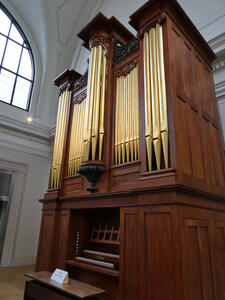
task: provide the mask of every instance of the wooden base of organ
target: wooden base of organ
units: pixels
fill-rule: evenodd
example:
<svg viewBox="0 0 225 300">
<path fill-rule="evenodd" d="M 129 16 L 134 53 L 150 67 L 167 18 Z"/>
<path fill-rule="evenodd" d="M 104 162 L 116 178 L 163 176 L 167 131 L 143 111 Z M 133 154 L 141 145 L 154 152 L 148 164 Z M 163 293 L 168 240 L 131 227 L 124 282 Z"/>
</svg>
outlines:
<svg viewBox="0 0 225 300">
<path fill-rule="evenodd" d="M 211 64 L 215 56 L 182 9 L 175 0 L 151 0 L 132 15 L 130 23 L 138 32 L 136 40 L 113 16 L 110 20 L 100 14 L 85 27 L 78 36 L 84 41 L 84 46 L 91 49 L 89 73 L 82 76 L 72 71 L 66 71 L 55 82 L 64 100 L 70 92 L 67 123 L 60 113 L 58 117 L 59 124 L 66 126 L 64 144 L 59 144 L 61 129 L 56 134 L 49 188 L 43 200 L 43 211 L 37 261 L 37 270 L 53 271 L 56 267 L 67 270 L 72 278 L 94 285 L 107 291 L 104 300 L 225 300 L 225 169 L 223 149 L 212 76 Z M 89 182 L 77 172 L 83 160 L 99 160 L 102 154 L 105 171 L 97 180 L 97 192 L 91 194 L 87 189 Z M 99 110 L 99 115 L 94 113 L 89 123 L 76 121 L 83 120 L 84 106 L 88 107 L 93 99 L 94 106 L 86 114 Z M 77 143 L 77 128 L 84 132 L 82 143 Z M 100 84 L 87 83 L 87 76 Z M 102 103 L 104 87 L 106 85 L 105 104 Z M 106 70 L 107 76 L 103 78 Z"/>
</svg>

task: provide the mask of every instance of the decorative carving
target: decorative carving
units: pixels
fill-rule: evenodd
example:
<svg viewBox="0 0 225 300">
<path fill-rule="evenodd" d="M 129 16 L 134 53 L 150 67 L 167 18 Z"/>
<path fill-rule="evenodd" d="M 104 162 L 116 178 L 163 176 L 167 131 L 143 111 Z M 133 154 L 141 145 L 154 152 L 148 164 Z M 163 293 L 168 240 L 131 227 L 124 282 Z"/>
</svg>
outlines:
<svg viewBox="0 0 225 300">
<path fill-rule="evenodd" d="M 88 69 L 87 69 L 83 76 L 78 79 L 74 84 L 74 90 L 76 90 L 87 83 L 88 79 Z"/>
<path fill-rule="evenodd" d="M 137 58 L 135 59 L 134 59 L 127 64 L 128 65 L 123 66 L 117 70 L 116 69 L 115 74 L 117 77 L 121 76 L 125 76 L 133 70 L 136 66 L 138 62 Z"/>
<path fill-rule="evenodd" d="M 113 57 L 113 61 L 116 62 L 120 60 L 126 56 L 139 47 L 139 39 L 137 38 L 134 39 L 127 43 L 128 44 L 123 45 L 121 42 L 119 37 L 115 37 L 114 42 Z"/>
<path fill-rule="evenodd" d="M 141 38 L 142 38 L 145 32 L 150 30 L 151 28 L 156 26 L 157 24 L 158 23 L 162 25 L 166 20 L 167 17 L 165 13 L 162 14 L 153 19 L 149 22 L 143 25 L 140 29 L 138 33 L 138 37 Z"/>
<path fill-rule="evenodd" d="M 100 161 L 87 161 L 83 163 L 82 164 L 78 171 L 78 173 L 86 177 L 86 178 L 91 184 L 88 188 L 87 186 L 87 191 L 91 192 L 92 193 L 97 191 L 96 184 L 98 178 L 105 170 L 105 168 L 102 162 Z"/>
<path fill-rule="evenodd" d="M 87 96 L 87 90 L 84 90 L 84 91 L 74 97 L 73 100 L 74 104 L 80 104 Z"/>
<path fill-rule="evenodd" d="M 108 51 L 109 38 L 105 36 L 98 36 L 94 37 L 94 38 L 90 40 L 89 45 L 89 49 L 93 48 L 93 47 L 98 45 L 102 45 L 103 48 L 107 51 Z"/>
</svg>

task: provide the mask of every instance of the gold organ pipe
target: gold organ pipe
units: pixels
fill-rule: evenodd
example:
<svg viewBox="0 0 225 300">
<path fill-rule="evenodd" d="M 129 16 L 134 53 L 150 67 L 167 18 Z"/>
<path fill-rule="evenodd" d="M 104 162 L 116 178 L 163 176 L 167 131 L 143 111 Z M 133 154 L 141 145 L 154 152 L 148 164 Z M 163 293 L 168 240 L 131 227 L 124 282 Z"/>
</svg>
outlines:
<svg viewBox="0 0 225 300">
<path fill-rule="evenodd" d="M 61 110 L 62 104 L 62 93 L 59 98 L 59 103 L 57 116 L 57 120 L 55 136 L 53 151 L 52 159 L 51 176 L 51 181 L 50 188 L 54 188 L 55 175 L 56 171 L 55 166 L 55 162 L 57 150 L 58 145 L 57 140 L 58 142 L 59 123 L 61 115 L 62 109 Z"/>
<path fill-rule="evenodd" d="M 137 154 L 137 158 L 135 159 L 139 159 L 139 109 L 138 92 L 138 64 L 137 66 L 134 70 L 135 76 L 135 83 L 134 81 L 135 87 L 135 95 L 134 93 L 135 101 L 135 115 L 136 127 L 135 125 L 136 131 L 136 142 Z"/>
<path fill-rule="evenodd" d="M 122 155 L 122 163 L 125 163 L 125 143 L 126 125 L 125 107 L 126 95 L 126 79 L 123 75 L 122 80 L 122 133 L 121 147 Z"/>
<path fill-rule="evenodd" d="M 77 129 L 76 140 L 76 144 L 75 161 L 75 173 L 76 175 L 79 168 L 79 155 L 80 145 L 82 141 L 81 138 L 81 131 L 80 133 L 81 127 L 81 106 L 80 104 L 76 105 L 78 106 L 77 111 Z"/>
<path fill-rule="evenodd" d="M 80 127 L 81 125 L 80 134 L 80 143 L 79 160 L 79 168 L 84 158 L 84 144 L 83 140 L 84 132 L 84 123 L 85 113 L 85 109 L 86 99 L 84 99 L 82 103 L 80 105 L 81 112 L 80 113 Z"/>
<path fill-rule="evenodd" d="M 102 67 L 101 92 L 100 111 L 99 131 L 99 160 L 103 159 L 102 158 L 103 139 L 104 135 L 104 115 L 105 99 L 105 95 L 106 77 L 106 52 L 103 48 L 102 55 Z"/>
<path fill-rule="evenodd" d="M 82 122 L 83 124 L 82 115 L 82 104 L 79 104 L 78 120 L 79 124 L 77 139 L 77 152 L 76 156 L 77 166 L 77 172 L 80 166 L 81 160 L 80 161 L 81 155 L 81 146 L 83 142 L 82 129 Z"/>
<path fill-rule="evenodd" d="M 152 169 L 152 118 L 151 99 L 151 92 L 150 85 L 151 87 L 150 70 L 150 59 L 149 40 L 149 36 L 147 32 L 145 32 L 144 37 L 144 78 L 145 82 L 144 86 L 145 96 L 145 129 L 146 145 L 147 149 L 148 167 L 151 172 Z"/>
<path fill-rule="evenodd" d="M 61 108 L 61 113 L 60 115 L 58 125 L 59 123 L 59 128 L 57 136 L 56 144 L 56 148 L 54 164 L 54 179 L 53 188 L 57 188 L 58 187 L 59 169 L 59 162 L 60 144 L 60 138 L 62 135 L 62 127 L 63 117 L 65 112 L 66 100 L 66 91 L 64 91 L 61 99 L 62 103 Z"/>
<path fill-rule="evenodd" d="M 70 140 L 69 156 L 68 167 L 68 176 L 71 176 L 76 175 L 81 163 L 84 159 L 84 138 L 83 140 L 84 134 L 84 122 L 86 103 L 86 99 L 85 99 L 79 104 L 74 104 L 73 116 L 72 120 Z"/>
<path fill-rule="evenodd" d="M 129 97 L 129 74 L 128 74 L 125 79 L 126 84 L 125 95 L 125 111 L 126 129 L 125 143 L 126 153 L 126 161 L 129 162 L 129 146 L 130 142 L 129 129 Z"/>
<path fill-rule="evenodd" d="M 123 125 L 122 120 L 122 94 L 123 82 L 122 77 L 119 77 L 119 90 L 118 95 L 119 99 L 118 100 L 118 111 L 119 109 L 118 118 L 118 127 L 119 125 L 118 132 L 118 163 L 121 164 L 121 160 L 122 148 L 121 146 L 122 142 L 122 123 Z"/>
<path fill-rule="evenodd" d="M 81 107 L 81 139 L 80 137 L 81 142 L 80 146 L 79 163 L 79 167 L 82 162 L 83 160 L 83 154 L 84 148 L 83 150 L 84 146 L 83 140 L 84 130 L 84 121 L 83 123 L 84 117 L 84 111 L 86 100 L 85 98 L 81 104 L 80 103 Z"/>
<path fill-rule="evenodd" d="M 151 28 L 149 32 L 150 52 L 150 66 L 151 88 L 151 93 L 152 113 L 153 135 L 153 142 L 156 159 L 157 168 L 158 170 L 160 169 L 161 161 L 161 137 L 160 118 L 159 101 L 158 86 L 157 65 L 156 41 L 156 32 L 155 28 Z"/>
<path fill-rule="evenodd" d="M 95 81 L 94 100 L 93 113 L 92 132 L 92 160 L 95 160 L 97 147 L 98 136 L 99 118 L 100 90 L 101 67 L 102 57 L 102 47 L 103 46 L 99 45 L 97 47 L 96 65 L 97 64 L 95 71 Z"/>
<path fill-rule="evenodd" d="M 166 90 L 163 45 L 163 33 L 161 24 L 157 24 L 155 28 L 151 28 L 148 33 L 144 33 L 144 71 L 145 105 L 145 132 L 148 163 L 149 170 L 152 171 L 152 143 L 153 143 L 156 160 L 157 169 L 159 170 L 161 166 L 161 150 L 163 147 L 163 156 L 166 168 L 168 168 L 168 162 L 169 158 L 168 151 L 168 124 L 167 109 Z"/>
<path fill-rule="evenodd" d="M 120 85 L 119 87 L 120 82 L 120 78 L 117 77 L 116 80 L 116 104 L 115 121 L 115 145 L 114 149 L 115 155 L 115 163 L 117 166 L 118 162 L 118 147 L 119 131 L 119 126 L 118 121 L 119 123 L 119 118 L 118 113 L 119 115 L 119 95 Z"/>
<path fill-rule="evenodd" d="M 74 138 L 75 134 L 74 133 L 75 127 L 73 121 L 75 117 L 75 105 L 73 108 L 73 114 L 71 128 L 70 145 L 69 149 L 69 153 L 68 168 L 67 175 L 70 176 L 72 175 L 72 165 L 73 161 L 72 161 L 74 150 L 74 146 L 73 148 L 74 142 Z"/>
<path fill-rule="evenodd" d="M 65 107 L 63 117 L 62 128 L 62 132 L 60 142 L 60 149 L 58 165 L 58 179 L 57 186 L 59 186 L 59 182 L 60 176 L 61 167 L 63 151 L 65 136 L 66 126 L 68 114 L 68 110 L 69 102 L 70 92 L 68 91 L 66 91 L 65 98 Z"/>
<path fill-rule="evenodd" d="M 133 106 L 134 107 L 133 114 L 133 136 L 134 152 L 134 159 L 137 160 L 137 145 L 136 128 L 136 116 L 135 107 L 136 109 L 135 103 L 136 99 L 135 98 L 135 72 L 133 69 L 132 74 L 132 90 Z"/>
<path fill-rule="evenodd" d="M 94 160 L 96 159 L 97 150 L 98 148 L 98 159 L 101 160 L 102 158 L 103 141 L 104 135 L 104 116 L 105 98 L 106 76 L 106 51 L 101 44 L 91 48 L 89 70 L 88 77 L 87 100 L 86 105 L 84 126 L 84 160 L 88 160 L 91 152 L 91 159 Z"/>
<path fill-rule="evenodd" d="M 79 125 L 80 125 L 79 120 L 79 110 L 80 104 L 76 104 L 74 105 L 75 109 L 75 113 L 74 128 L 75 126 L 73 141 L 74 139 L 73 150 L 73 165 L 72 174 L 76 175 L 77 173 L 77 153 L 78 141 Z"/>
<path fill-rule="evenodd" d="M 129 123 L 130 129 L 130 149 L 131 161 L 135 160 L 134 159 L 134 149 L 133 142 L 134 138 L 133 131 L 133 114 L 134 110 L 133 103 L 134 105 L 133 100 L 134 98 L 132 92 L 132 80 L 134 71 L 132 70 L 129 75 L 129 85 L 130 101 L 129 107 L 130 113 L 130 125 Z"/>
<path fill-rule="evenodd" d="M 162 143 L 164 159 L 165 163 L 165 167 L 168 168 L 168 129 L 167 108 L 166 92 L 165 77 L 164 61 L 163 40 L 163 36 L 162 27 L 159 23 L 156 26 L 156 31 L 157 53 L 157 58 L 158 76 L 159 94 L 160 110 L 161 132 Z"/>
<path fill-rule="evenodd" d="M 115 164 L 119 164 L 139 159 L 139 114 L 138 91 L 138 66 L 136 66 L 130 73 L 125 76 L 119 76 L 116 80 L 116 91 L 115 124 Z"/>
<path fill-rule="evenodd" d="M 93 105 L 94 97 L 94 88 L 95 86 L 94 77 L 96 66 L 96 46 L 91 49 L 90 57 L 90 61 L 89 65 L 90 65 L 88 74 L 88 78 L 87 97 L 87 102 L 85 116 L 85 123 L 84 148 L 84 152 L 85 160 L 88 160 L 89 157 L 90 147 L 91 130 L 92 120 Z"/>
<path fill-rule="evenodd" d="M 69 101 L 69 97 L 70 95 L 68 91 L 64 91 L 61 95 L 59 99 L 59 104 L 57 121 L 55 139 L 53 153 L 52 165 L 51 170 L 51 174 L 50 189 L 54 189 L 59 187 L 59 183 L 61 168 L 63 150 L 65 135 L 66 124 L 67 118 Z"/>
<path fill-rule="evenodd" d="M 72 124 L 72 129 L 70 142 L 71 144 L 71 166 L 70 175 L 71 177 L 74 173 L 75 167 L 75 159 L 74 161 L 75 153 L 75 146 L 74 148 L 76 134 L 77 126 L 76 127 L 77 110 L 77 105 L 74 105 L 73 117 Z"/>
</svg>

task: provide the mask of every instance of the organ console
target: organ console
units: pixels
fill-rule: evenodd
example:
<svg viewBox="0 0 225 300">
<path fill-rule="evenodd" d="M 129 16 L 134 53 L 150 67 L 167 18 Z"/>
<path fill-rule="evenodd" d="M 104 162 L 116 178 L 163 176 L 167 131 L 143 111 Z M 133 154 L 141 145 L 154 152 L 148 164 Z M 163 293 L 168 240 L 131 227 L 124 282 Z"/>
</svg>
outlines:
<svg viewBox="0 0 225 300">
<path fill-rule="evenodd" d="M 43 209 L 36 268 L 40 271 L 52 271 L 57 267 L 68 271 L 70 277 L 101 288 L 107 291 L 102 300 L 162 300 L 166 299 L 219 300 L 225 299 L 225 173 L 224 152 L 214 90 L 211 64 L 215 55 L 176 0 L 152 0 L 147 2 L 130 17 L 130 24 L 137 32 L 136 36 L 129 32 L 115 17 L 107 18 L 100 13 L 77 35 L 89 51 L 88 71 L 83 75 L 68 69 L 55 80 L 59 93 L 57 122 L 48 190 L 42 200 Z"/>
</svg>

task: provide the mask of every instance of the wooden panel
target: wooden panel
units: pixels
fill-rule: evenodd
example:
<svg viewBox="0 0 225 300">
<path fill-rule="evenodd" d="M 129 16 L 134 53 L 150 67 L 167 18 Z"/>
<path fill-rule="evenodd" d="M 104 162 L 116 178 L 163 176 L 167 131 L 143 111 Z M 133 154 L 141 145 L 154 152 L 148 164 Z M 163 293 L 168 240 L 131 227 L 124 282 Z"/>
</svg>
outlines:
<svg viewBox="0 0 225 300">
<path fill-rule="evenodd" d="M 138 279 L 139 273 L 138 266 L 140 258 L 138 256 L 138 247 L 140 246 L 138 242 L 138 220 L 137 209 L 130 208 L 126 210 L 121 208 L 121 263 L 120 272 L 121 276 L 120 280 L 121 294 L 121 300 L 135 300 L 139 299 L 138 288 Z"/>
<path fill-rule="evenodd" d="M 64 269 L 65 267 L 65 262 L 67 253 L 67 249 L 69 225 L 69 217 L 70 215 L 69 210 L 67 211 L 62 210 L 59 215 L 58 220 L 58 232 L 57 236 L 58 238 L 57 247 L 57 251 L 56 266 L 59 268 Z"/>
<path fill-rule="evenodd" d="M 215 258 L 215 267 L 216 281 L 217 299 L 220 300 L 224 300 L 225 298 L 225 222 L 219 222 L 219 221 L 214 223 L 214 236 L 215 242 L 214 240 L 215 246 L 214 252 Z M 225 215 L 224 218 L 225 220 Z"/>
<path fill-rule="evenodd" d="M 171 214 L 166 212 L 153 212 L 146 210 L 148 211 L 144 211 L 144 228 L 145 244 L 143 245 L 144 249 L 145 271 L 145 279 L 146 299 L 157 300 L 161 299 L 174 300 L 175 298 L 173 284 L 174 286 L 174 275 L 173 256 L 172 233 L 172 225 Z"/>
<path fill-rule="evenodd" d="M 111 170 L 112 179 L 111 177 L 111 184 L 113 189 L 116 190 L 120 188 L 124 188 L 129 187 L 132 183 L 132 185 L 137 184 L 138 178 L 139 178 L 140 162 L 133 162 L 125 164 L 115 167 L 114 166 Z"/>
<path fill-rule="evenodd" d="M 202 117 L 201 124 L 201 130 L 203 142 L 203 155 L 205 170 L 206 178 L 206 182 L 210 183 L 211 184 L 216 184 L 215 172 L 214 168 L 213 151 L 213 146 L 211 143 L 209 128 L 210 124 L 204 119 Z"/>
<path fill-rule="evenodd" d="M 180 170 L 189 175 L 193 174 L 192 173 L 191 158 L 190 148 L 189 137 L 188 127 L 187 116 L 186 105 L 181 99 L 177 98 L 176 109 L 180 112 L 176 114 L 175 121 L 176 122 L 175 127 L 176 134 L 177 152 L 178 165 Z"/>
<path fill-rule="evenodd" d="M 175 103 L 175 125 L 174 123 L 176 138 L 177 158 L 178 168 L 182 170 L 185 173 L 191 175 L 192 173 L 191 166 L 191 162 L 189 141 L 188 132 L 187 119 L 185 104 L 179 97 L 177 97 L 178 92 L 184 94 L 184 82 L 182 62 L 182 44 L 181 37 L 175 28 L 171 28 L 170 35 L 169 49 L 170 53 L 170 58 L 172 67 L 171 69 L 172 73 L 171 75 L 173 79 L 174 96 L 175 100 L 174 105 Z"/>
<path fill-rule="evenodd" d="M 214 276 L 213 273 L 213 263 L 211 255 L 212 249 L 212 240 L 210 234 L 209 222 L 200 220 L 185 219 L 185 249 L 183 249 L 184 263 L 183 269 L 184 283 L 184 291 L 185 299 L 200 300 L 214 300 L 215 298 Z"/>
<path fill-rule="evenodd" d="M 81 192 L 82 192 L 83 188 L 83 179 L 81 175 L 75 175 L 77 176 L 67 178 L 63 180 L 63 192 L 62 190 L 63 195 L 68 195 L 73 194 L 71 193 L 77 194 Z"/>
<path fill-rule="evenodd" d="M 69 272 L 69 276 L 85 283 L 87 283 L 103 289 L 107 292 L 105 296 L 101 296 L 101 300 L 119 300 L 118 281 L 118 279 L 110 276 L 99 273 L 81 269 L 79 268 L 72 268 L 68 266 L 67 269 Z"/>
<path fill-rule="evenodd" d="M 40 236 L 37 259 L 36 270 L 37 271 L 52 271 L 52 260 L 54 257 L 52 256 L 53 252 L 53 246 L 55 235 L 56 214 L 56 210 L 47 210 L 43 212 L 43 213 L 41 225 Z"/>
<path fill-rule="evenodd" d="M 184 93 L 186 96 L 191 98 L 191 101 L 195 102 L 195 90 L 193 72 L 193 65 L 192 50 L 189 45 L 185 42 L 184 43 L 182 37 L 180 40 L 181 46 L 179 47 L 183 50 L 181 52 L 183 67 L 183 73 L 182 75 L 184 79 Z"/>
</svg>

